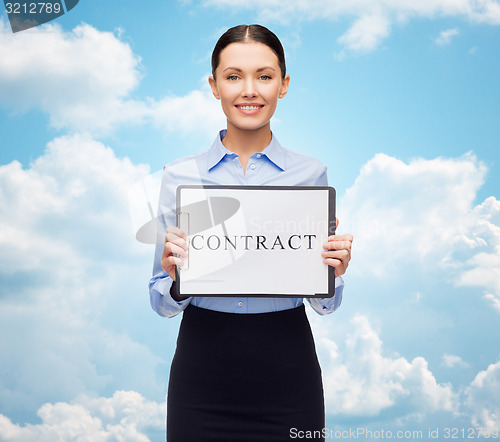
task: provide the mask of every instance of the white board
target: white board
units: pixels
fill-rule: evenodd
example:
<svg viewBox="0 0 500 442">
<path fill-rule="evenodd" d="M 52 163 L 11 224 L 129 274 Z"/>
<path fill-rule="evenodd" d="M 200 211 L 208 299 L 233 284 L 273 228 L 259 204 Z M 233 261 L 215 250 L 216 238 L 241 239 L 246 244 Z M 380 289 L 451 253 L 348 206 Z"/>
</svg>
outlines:
<svg viewBox="0 0 500 442">
<path fill-rule="evenodd" d="M 177 188 L 177 224 L 188 236 L 188 256 L 183 267 L 177 269 L 178 292 L 183 296 L 242 296 L 289 297 L 330 297 L 334 295 L 334 269 L 323 263 L 323 244 L 335 230 L 335 191 L 332 187 L 294 186 L 197 186 L 182 185 Z"/>
</svg>

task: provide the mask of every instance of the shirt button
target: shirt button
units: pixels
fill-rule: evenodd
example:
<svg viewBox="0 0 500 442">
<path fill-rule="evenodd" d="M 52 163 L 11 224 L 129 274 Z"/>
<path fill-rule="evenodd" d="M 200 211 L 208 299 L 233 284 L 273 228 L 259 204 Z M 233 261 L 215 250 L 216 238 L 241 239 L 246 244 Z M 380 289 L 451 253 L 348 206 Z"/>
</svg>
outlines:
<svg viewBox="0 0 500 442">
<path fill-rule="evenodd" d="M 253 169 L 255 169 L 256 165 L 255 167 L 255 164 L 251 164 L 250 168 Z"/>
<path fill-rule="evenodd" d="M 241 307 L 243 306 L 243 302 L 239 301 L 241 302 L 238 302 L 238 306 Z"/>
<path fill-rule="evenodd" d="M 256 157 L 259 158 L 261 157 L 261 154 L 257 154 Z"/>
</svg>

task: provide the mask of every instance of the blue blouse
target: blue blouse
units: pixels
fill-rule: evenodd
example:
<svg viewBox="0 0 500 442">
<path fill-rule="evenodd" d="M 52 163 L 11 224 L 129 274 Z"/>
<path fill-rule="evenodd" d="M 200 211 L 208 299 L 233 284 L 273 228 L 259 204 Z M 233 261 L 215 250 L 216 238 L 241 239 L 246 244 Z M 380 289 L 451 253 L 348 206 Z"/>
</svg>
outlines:
<svg viewBox="0 0 500 442">
<path fill-rule="evenodd" d="M 175 208 L 176 204 L 176 189 L 179 184 L 218 185 L 267 185 L 324 186 L 328 185 L 326 167 L 323 163 L 309 156 L 282 147 L 273 135 L 270 143 L 263 151 L 253 153 L 244 172 L 237 155 L 226 148 L 222 142 L 227 130 L 221 130 L 209 150 L 178 159 L 164 167 L 158 210 L 159 217 L 158 230 L 152 277 L 149 284 L 151 306 L 160 316 L 169 317 L 175 316 L 186 308 L 189 303 L 202 308 L 233 313 L 259 313 L 283 310 L 298 307 L 303 303 L 303 298 L 222 297 L 191 297 L 178 302 L 171 297 L 170 290 L 173 281 L 161 266 L 161 259 L 164 246 L 164 240 L 167 226 L 176 224 Z M 335 295 L 331 298 L 306 298 L 314 310 L 320 314 L 331 313 L 339 307 L 342 299 L 344 283 L 341 277 L 336 277 L 335 282 Z M 290 275 L 291 278 L 307 277 L 307 275 Z"/>
</svg>

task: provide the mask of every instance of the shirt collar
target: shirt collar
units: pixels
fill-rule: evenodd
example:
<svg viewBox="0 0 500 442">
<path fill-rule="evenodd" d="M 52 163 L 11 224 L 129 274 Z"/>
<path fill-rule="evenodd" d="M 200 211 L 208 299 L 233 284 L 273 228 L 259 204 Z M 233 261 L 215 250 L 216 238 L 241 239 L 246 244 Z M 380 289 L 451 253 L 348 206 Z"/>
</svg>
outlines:
<svg viewBox="0 0 500 442">
<path fill-rule="evenodd" d="M 208 152 L 208 161 L 207 165 L 209 170 L 219 163 L 226 155 L 231 156 L 236 156 L 235 152 L 232 152 L 223 145 L 222 140 L 226 136 L 227 128 L 220 131 Z M 262 150 L 261 154 L 264 155 L 279 168 L 284 171 L 286 166 L 285 161 L 285 151 L 273 134 L 272 135 L 272 139 L 268 146 Z"/>
</svg>

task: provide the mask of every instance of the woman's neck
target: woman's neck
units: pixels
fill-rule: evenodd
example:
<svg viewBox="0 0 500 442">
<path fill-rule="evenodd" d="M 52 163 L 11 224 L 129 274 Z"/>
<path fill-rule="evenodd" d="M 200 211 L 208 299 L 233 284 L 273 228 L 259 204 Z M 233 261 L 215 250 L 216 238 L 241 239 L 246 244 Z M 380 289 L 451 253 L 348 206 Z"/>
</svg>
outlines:
<svg viewBox="0 0 500 442">
<path fill-rule="evenodd" d="M 272 136 L 269 122 L 261 128 L 253 130 L 244 130 L 232 125 L 228 120 L 226 134 L 222 142 L 227 149 L 239 155 L 240 158 L 248 160 L 253 153 L 260 152 L 270 143 Z"/>
</svg>

